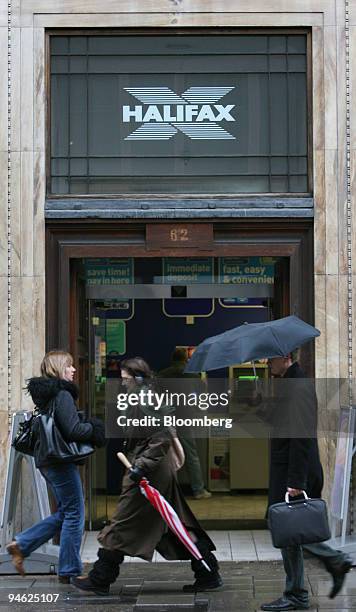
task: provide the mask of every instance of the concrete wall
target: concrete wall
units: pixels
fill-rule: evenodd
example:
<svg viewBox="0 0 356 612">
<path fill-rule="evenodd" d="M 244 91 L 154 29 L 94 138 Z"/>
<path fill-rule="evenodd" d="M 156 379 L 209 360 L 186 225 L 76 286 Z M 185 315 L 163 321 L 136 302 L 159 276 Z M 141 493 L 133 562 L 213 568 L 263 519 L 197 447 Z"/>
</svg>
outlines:
<svg viewBox="0 0 356 612">
<path fill-rule="evenodd" d="M 52 0 L 12 0 L 10 48 L 11 85 L 9 113 L 10 129 L 8 134 L 8 10 L 8 0 L 0 0 L 0 297 L 0 429 L 2 433 L 0 447 L 0 490 L 3 485 L 6 460 L 6 432 L 8 425 L 8 413 L 29 404 L 22 391 L 25 378 L 37 372 L 45 346 L 44 312 L 45 304 L 44 282 L 45 274 L 44 251 L 45 147 L 45 93 L 44 30 L 51 27 L 120 27 L 237 26 L 270 27 L 307 26 L 312 27 L 313 118 L 313 145 L 315 220 L 315 323 L 323 332 L 316 345 L 316 371 L 318 377 L 348 377 L 347 262 L 346 240 L 347 226 L 346 199 L 346 156 L 345 7 L 349 11 L 350 55 L 356 57 L 356 0 L 193 0 Z M 351 157 L 352 183 L 355 187 L 356 147 L 356 62 L 351 65 Z M 9 328 L 7 301 L 8 285 L 8 238 L 11 242 L 11 324 Z M 330 470 L 333 464 L 333 444 L 322 444 L 324 465 Z M 10 192 L 10 226 L 7 217 L 7 195 L 8 159 L 11 163 Z M 352 262 L 356 262 L 356 241 L 354 241 Z M 353 352 L 353 367 L 356 372 L 356 347 Z M 8 158 L 8 142 L 10 138 L 10 154 Z M 353 332 L 356 338 L 355 318 Z"/>
</svg>

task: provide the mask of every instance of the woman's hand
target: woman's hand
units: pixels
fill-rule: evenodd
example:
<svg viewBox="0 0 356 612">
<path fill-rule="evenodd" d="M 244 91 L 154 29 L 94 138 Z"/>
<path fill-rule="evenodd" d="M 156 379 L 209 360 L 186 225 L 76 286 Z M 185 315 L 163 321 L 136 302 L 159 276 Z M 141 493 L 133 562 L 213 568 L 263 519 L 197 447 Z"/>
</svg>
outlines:
<svg viewBox="0 0 356 612">
<path fill-rule="evenodd" d="M 99 448 L 105 446 L 107 442 L 105 435 L 105 428 L 104 424 L 102 420 L 95 417 L 93 417 L 87 420 L 91 424 L 93 428 L 92 441 L 94 445 Z"/>
</svg>

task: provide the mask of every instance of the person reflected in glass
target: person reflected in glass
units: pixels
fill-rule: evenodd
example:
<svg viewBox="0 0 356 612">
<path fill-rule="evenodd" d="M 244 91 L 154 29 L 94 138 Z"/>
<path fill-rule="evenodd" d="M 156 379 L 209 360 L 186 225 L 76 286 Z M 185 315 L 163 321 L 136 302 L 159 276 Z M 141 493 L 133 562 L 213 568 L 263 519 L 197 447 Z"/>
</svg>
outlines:
<svg viewBox="0 0 356 612">
<path fill-rule="evenodd" d="M 194 499 L 209 499 L 213 495 L 205 487 L 200 460 L 196 443 L 193 433 L 187 428 L 181 428 L 179 434 L 179 438 L 184 450 L 185 456 L 185 464 L 188 474 L 190 484 Z M 167 386 L 171 392 L 176 392 L 186 391 L 186 385 L 182 384 L 182 379 L 186 380 L 192 378 L 200 380 L 200 376 L 193 374 L 185 374 L 184 371 L 188 358 L 188 351 L 183 347 L 176 347 L 172 355 L 170 366 L 158 372 L 158 379 L 167 379 Z M 190 385 L 190 389 L 194 390 L 194 386 Z"/>
</svg>

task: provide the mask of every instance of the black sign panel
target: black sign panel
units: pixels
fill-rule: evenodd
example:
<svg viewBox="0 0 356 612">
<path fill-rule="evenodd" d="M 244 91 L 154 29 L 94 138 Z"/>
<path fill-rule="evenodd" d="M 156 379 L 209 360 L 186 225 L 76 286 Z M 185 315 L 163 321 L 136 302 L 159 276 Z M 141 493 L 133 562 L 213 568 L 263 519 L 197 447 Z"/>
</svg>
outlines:
<svg viewBox="0 0 356 612">
<path fill-rule="evenodd" d="M 51 131 L 52 191 L 58 193 L 192 193 L 307 192 L 307 130 L 306 37 L 302 35 L 200 36 L 172 36 L 89 36 L 51 37 Z"/>
</svg>

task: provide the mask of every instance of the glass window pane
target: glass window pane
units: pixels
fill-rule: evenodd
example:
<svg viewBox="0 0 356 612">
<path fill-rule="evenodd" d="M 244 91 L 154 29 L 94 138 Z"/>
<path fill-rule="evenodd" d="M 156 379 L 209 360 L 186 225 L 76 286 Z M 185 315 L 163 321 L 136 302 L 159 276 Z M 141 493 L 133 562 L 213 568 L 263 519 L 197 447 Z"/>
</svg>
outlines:
<svg viewBox="0 0 356 612">
<path fill-rule="evenodd" d="M 288 172 L 288 159 L 285 157 L 272 157 L 271 160 L 271 173 L 274 174 L 287 174 Z"/>
<path fill-rule="evenodd" d="M 52 159 L 51 164 L 52 177 L 53 176 L 67 176 L 68 174 L 68 159 Z"/>
<path fill-rule="evenodd" d="M 307 149 L 306 98 L 306 78 L 305 74 L 288 74 L 288 81 L 289 105 L 289 120 L 288 124 L 289 142 L 289 154 L 294 155 L 306 155 Z"/>
<path fill-rule="evenodd" d="M 51 152 L 54 157 L 66 157 L 69 153 L 69 111 L 68 104 L 69 98 L 68 81 L 68 77 L 64 75 L 53 75 L 51 81 Z"/>
<path fill-rule="evenodd" d="M 230 37 L 231 42 L 234 46 L 230 46 L 230 50 L 236 51 L 238 53 L 250 53 L 248 52 L 257 53 L 267 53 L 268 49 L 268 37 L 263 35 L 257 36 L 240 36 Z"/>
<path fill-rule="evenodd" d="M 89 192 L 87 182 L 85 179 L 81 179 L 75 178 L 71 180 L 70 189 L 70 194 L 82 194 L 87 195 Z"/>
<path fill-rule="evenodd" d="M 51 70 L 52 74 L 59 73 L 67 73 L 68 71 L 68 57 L 64 56 L 52 56 L 51 61 Z"/>
<path fill-rule="evenodd" d="M 120 93 L 119 88 L 119 82 L 106 75 L 91 75 L 88 79 L 88 101 L 89 105 L 88 114 L 88 151 L 89 155 L 100 155 L 111 156 L 119 153 L 121 143 L 124 143 L 122 130 L 124 126 L 120 121 L 119 108 Z M 135 102 L 133 98 L 133 106 Z"/>
<path fill-rule="evenodd" d="M 221 70 L 221 56 L 217 55 L 206 55 L 203 62 L 200 56 L 196 55 L 180 57 L 153 55 L 147 55 L 145 58 L 145 64 L 144 73 L 148 74 L 152 73 L 157 79 L 157 75 L 162 74 L 168 74 L 184 72 L 188 74 L 217 73 Z M 88 72 L 95 73 L 105 74 L 109 73 L 134 75 L 143 73 L 141 56 L 128 55 L 124 56 L 89 56 L 88 61 Z M 228 55 L 224 56 L 224 73 L 249 72 L 268 72 L 268 62 L 267 55 L 257 55 Z"/>
<path fill-rule="evenodd" d="M 290 173 L 293 174 L 307 174 L 307 158 L 305 157 L 290 157 L 289 160 L 289 165 Z"/>
<path fill-rule="evenodd" d="M 291 72 L 305 72 L 306 70 L 306 56 L 302 55 L 288 55 L 288 70 Z"/>
<path fill-rule="evenodd" d="M 169 192 L 175 194 L 184 193 L 201 194 L 207 177 L 178 177 L 173 181 L 167 177 L 138 177 L 134 183 L 130 177 L 114 178 L 108 177 L 101 177 L 96 179 L 90 179 L 88 193 L 93 194 L 107 194 L 123 193 L 132 194 L 136 193 L 141 194 L 146 194 L 151 193 L 153 189 L 155 194 L 164 194 Z M 240 193 L 265 193 L 269 191 L 269 181 L 268 177 L 251 176 L 237 176 L 232 178 L 233 192 Z M 214 187 L 214 193 L 227 194 L 231 192 L 231 182 L 227 182 L 224 177 L 212 176 L 211 181 Z"/>
<path fill-rule="evenodd" d="M 270 36 L 269 39 L 269 49 L 270 53 L 285 53 L 286 51 L 286 36 Z"/>
<path fill-rule="evenodd" d="M 87 174 L 87 159 L 76 158 L 70 160 L 70 171 L 71 175 L 82 176 L 86 176 Z"/>
<path fill-rule="evenodd" d="M 87 67 L 87 61 L 86 57 L 78 56 L 73 56 L 71 57 L 70 58 L 70 72 L 73 73 L 86 73 Z"/>
<path fill-rule="evenodd" d="M 279 72 L 286 71 L 287 62 L 286 59 L 286 55 L 271 55 L 270 58 L 270 68 L 271 72 Z"/>
<path fill-rule="evenodd" d="M 69 39 L 69 45 L 70 53 L 73 54 L 86 54 L 87 52 L 87 42 L 88 38 L 84 36 L 71 36 Z"/>
<path fill-rule="evenodd" d="M 290 176 L 289 180 L 290 186 L 290 192 L 296 192 L 294 193 L 303 192 L 307 192 L 307 177 L 305 176 Z"/>
<path fill-rule="evenodd" d="M 62 36 L 54 36 L 52 37 L 51 38 L 51 54 L 67 54 L 69 49 L 68 37 Z"/>
<path fill-rule="evenodd" d="M 86 156 L 88 152 L 87 149 L 88 127 L 87 94 L 87 80 L 85 76 L 73 75 L 70 79 L 70 152 L 71 156 Z"/>
<path fill-rule="evenodd" d="M 58 178 L 54 177 L 51 181 L 51 185 L 52 193 L 55 193 L 59 195 L 64 195 L 68 194 L 68 182 L 67 178 Z"/>
<path fill-rule="evenodd" d="M 239 104 L 238 109 L 238 115 L 237 148 L 240 154 L 259 155 L 269 155 L 269 144 L 268 107 L 266 103 L 268 99 L 268 79 L 267 75 L 259 75 L 249 74 L 239 79 L 240 86 L 238 89 L 239 94 L 238 99 Z"/>
<path fill-rule="evenodd" d="M 291 36 L 288 36 L 288 53 L 300 53 L 305 54 L 306 52 L 306 36 L 302 35 L 295 35 Z"/>
<path fill-rule="evenodd" d="M 201 54 L 207 52 L 207 36 L 187 36 L 183 37 L 173 36 L 144 37 L 136 36 L 90 36 L 88 39 L 88 53 L 92 55 L 125 55 L 129 54 L 136 55 L 159 54 L 175 53 L 181 55 Z M 212 37 L 214 52 L 218 54 L 225 53 L 268 53 L 268 37 L 264 35 L 239 35 L 237 36 L 216 36 Z M 280 37 L 269 37 L 270 39 Z"/>
<path fill-rule="evenodd" d="M 147 159 L 133 157 L 135 158 L 93 158 L 89 160 L 89 176 L 146 176 L 176 175 L 193 176 L 197 175 L 206 176 L 210 176 L 215 173 L 221 176 L 230 176 L 234 174 L 244 174 L 248 175 L 261 174 L 269 174 L 269 159 L 261 157 L 241 158 L 212 158 L 208 159 L 204 158 L 153 158 Z"/>
<path fill-rule="evenodd" d="M 288 192 L 288 178 L 283 176 L 271 176 L 271 192 L 280 193 L 284 193 Z"/>
<path fill-rule="evenodd" d="M 270 150 L 272 155 L 288 155 L 288 107 L 286 103 L 288 98 L 287 91 L 287 76 L 284 74 L 271 74 L 270 79 L 270 123 L 271 143 Z"/>
</svg>

